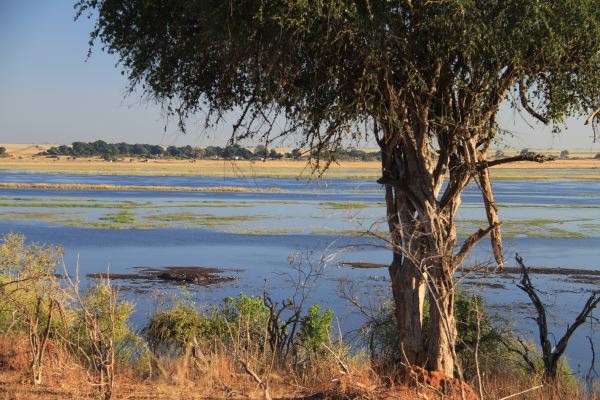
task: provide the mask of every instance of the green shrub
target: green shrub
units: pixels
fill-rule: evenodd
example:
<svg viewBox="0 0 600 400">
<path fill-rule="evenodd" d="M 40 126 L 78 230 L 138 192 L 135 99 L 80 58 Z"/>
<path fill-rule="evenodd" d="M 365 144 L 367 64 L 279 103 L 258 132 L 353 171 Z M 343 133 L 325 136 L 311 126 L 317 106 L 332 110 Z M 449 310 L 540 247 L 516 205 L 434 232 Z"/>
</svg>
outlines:
<svg viewBox="0 0 600 400">
<path fill-rule="evenodd" d="M 175 306 L 167 310 L 159 312 L 152 317 L 144 331 L 151 348 L 156 352 L 175 351 L 182 351 L 195 339 L 198 344 L 211 347 L 219 343 L 228 346 L 234 343 L 245 348 L 264 343 L 257 338 L 264 338 L 265 332 L 269 318 L 268 310 L 260 296 L 255 297 L 242 294 L 238 298 L 230 297 L 225 298 L 219 306 L 211 306 L 198 310 L 193 303 L 178 302 Z"/>
<path fill-rule="evenodd" d="M 533 378 L 539 381 L 543 374 L 543 365 L 541 354 L 534 345 L 522 341 L 510 330 L 507 321 L 497 316 L 490 315 L 485 302 L 480 295 L 470 295 L 464 290 L 456 290 L 455 295 L 455 316 L 457 331 L 456 351 L 466 380 L 473 380 L 476 376 L 474 350 L 477 339 L 477 327 L 479 323 L 479 344 L 478 357 L 481 371 L 489 376 L 497 376 L 504 375 Z M 387 300 L 381 303 L 372 319 L 362 328 L 368 338 L 371 355 L 380 363 L 392 363 L 401 361 L 399 352 L 398 333 L 395 319 L 393 302 Z M 559 383 L 575 389 L 578 384 L 565 358 L 560 361 L 559 374 Z M 523 346 L 526 346 L 529 357 L 534 365 L 532 369 L 523 359 L 522 355 L 508 349 L 507 347 L 523 352 Z M 424 331 L 427 335 L 429 319 L 429 302 L 426 300 L 424 308 Z"/>
<path fill-rule="evenodd" d="M 334 315 L 332 310 L 328 308 L 322 311 L 320 305 L 315 304 L 310 306 L 307 313 L 300 321 L 300 328 L 298 336 L 299 344 L 304 348 L 311 352 L 315 353 L 322 350 L 322 345 L 330 341 L 331 337 L 332 324 Z"/>
<path fill-rule="evenodd" d="M 508 355 L 501 341 L 502 335 L 506 335 L 505 323 L 501 319 L 490 316 L 487 310 L 484 300 L 479 296 L 469 296 L 465 290 L 457 290 L 455 294 L 455 317 L 458 337 L 456 350 L 467 379 L 475 374 L 475 369 L 472 350 L 477 339 L 477 319 L 480 326 L 479 351 L 480 364 L 492 367 L 502 358 L 503 362 L 508 358 L 516 358 L 512 355 Z M 383 363 L 392 363 L 401 361 L 399 350 L 398 334 L 394 312 L 394 303 L 387 300 L 382 302 L 369 322 L 362 328 L 368 339 L 369 350 L 375 359 Z M 423 328 L 426 336 L 428 330 L 430 302 L 426 301 L 424 307 L 424 315 Z"/>
<path fill-rule="evenodd" d="M 129 319 L 135 308 L 133 303 L 119 300 L 118 292 L 106 280 L 97 280 L 87 287 L 82 297 L 83 306 L 95 317 L 102 335 L 112 340 L 115 351 L 116 360 L 122 362 L 136 357 L 139 352 L 139 338 L 133 330 L 128 325 Z M 86 321 L 83 308 L 75 307 L 76 316 L 71 327 L 71 342 L 78 348 L 73 350 L 78 354 L 84 353 L 89 355 L 91 345 L 89 337 L 86 331 Z"/>
<path fill-rule="evenodd" d="M 277 313 L 267 307 L 262 296 L 249 296 L 241 294 L 237 297 L 227 297 L 218 305 L 198 309 L 193 303 L 178 302 L 172 308 L 156 313 L 150 320 L 144 332 L 151 349 L 157 353 L 181 353 L 192 343 L 196 343 L 210 350 L 224 347 L 232 351 L 249 351 L 263 353 L 274 351 L 279 356 L 290 354 L 297 354 L 301 351 L 314 355 L 323 351 L 323 344 L 330 341 L 334 314 L 330 309 L 322 310 L 319 305 L 314 305 L 309 308 L 306 315 L 299 317 L 297 329 L 279 319 L 277 324 L 273 324 L 272 318 L 276 318 Z M 281 343 L 272 343 L 282 339 L 291 342 L 290 346 L 280 346 Z M 277 357 L 280 362 L 286 357 Z"/>
<path fill-rule="evenodd" d="M 31 318 L 39 318 L 38 325 L 43 326 L 47 325 L 49 302 L 54 301 L 63 304 L 67 301 L 56 279 L 56 266 L 62 258 L 62 249 L 58 247 L 40 245 L 35 243 L 27 244 L 25 235 L 10 233 L 1 238 L 0 249 L 0 331 L 4 334 L 11 333 L 8 331 L 26 332 Z M 56 331 L 64 329 L 64 321 L 57 317 L 58 313 L 55 313 L 51 322 L 51 337 L 55 336 Z M 67 318 L 68 314 L 62 316 Z"/>
<path fill-rule="evenodd" d="M 173 308 L 155 314 L 149 321 L 147 326 L 144 330 L 145 335 L 152 350 L 157 353 L 184 350 L 189 343 L 195 338 L 198 343 L 206 345 L 224 337 L 226 330 L 225 320 L 218 314 L 218 310 L 214 307 L 209 308 L 202 313 L 197 311 L 193 303 L 178 302 Z"/>
</svg>

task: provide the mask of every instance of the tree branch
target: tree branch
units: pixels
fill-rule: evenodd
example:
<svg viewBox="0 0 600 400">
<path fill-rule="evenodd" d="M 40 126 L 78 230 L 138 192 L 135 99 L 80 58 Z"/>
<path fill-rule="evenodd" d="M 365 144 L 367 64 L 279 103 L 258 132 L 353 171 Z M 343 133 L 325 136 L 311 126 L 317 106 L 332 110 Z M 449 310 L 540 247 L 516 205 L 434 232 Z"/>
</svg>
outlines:
<svg viewBox="0 0 600 400">
<path fill-rule="evenodd" d="M 542 123 L 547 124 L 550 122 L 549 119 L 543 116 L 534 110 L 529 104 L 527 100 L 526 94 L 522 80 L 518 85 L 519 91 L 520 103 L 525 110 L 532 116 L 537 119 Z"/>
<path fill-rule="evenodd" d="M 525 154 L 489 161 L 483 161 L 479 163 L 476 168 L 479 171 L 492 167 L 503 164 L 522 161 L 526 161 L 542 163 L 548 161 L 553 161 L 554 158 L 541 154 L 527 153 L 529 154 Z"/>
<path fill-rule="evenodd" d="M 474 246 L 479 241 L 492 230 L 500 226 L 500 224 L 491 225 L 485 229 L 480 229 L 465 240 L 460 250 L 454 257 L 453 261 L 454 265 L 460 265 Z"/>
<path fill-rule="evenodd" d="M 594 110 L 586 120 L 584 124 L 584 125 L 588 125 L 600 112 L 600 107 L 598 107 L 595 111 Z"/>
<path fill-rule="evenodd" d="M 535 307 L 538 315 L 536 319 L 539 330 L 539 336 L 542 349 L 542 354 L 545 368 L 544 375 L 545 380 L 550 381 L 556 378 L 559 360 L 565 351 L 569 340 L 579 326 L 585 322 L 591 313 L 600 302 L 600 292 L 593 292 L 576 318 L 572 325 L 569 325 L 565 333 L 553 348 L 548 337 L 548 326 L 545 307 L 539 298 L 529 276 L 529 271 L 525 266 L 521 257 L 517 253 L 515 258 L 522 271 L 521 284 L 517 286 L 527 293 Z"/>
</svg>

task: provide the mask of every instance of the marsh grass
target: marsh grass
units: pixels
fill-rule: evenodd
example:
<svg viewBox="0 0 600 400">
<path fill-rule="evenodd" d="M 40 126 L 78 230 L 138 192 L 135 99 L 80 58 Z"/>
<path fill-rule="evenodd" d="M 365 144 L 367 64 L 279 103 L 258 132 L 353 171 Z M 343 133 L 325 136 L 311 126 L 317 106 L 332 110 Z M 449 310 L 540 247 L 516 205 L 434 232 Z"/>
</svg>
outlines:
<svg viewBox="0 0 600 400">
<path fill-rule="evenodd" d="M 360 209 L 374 207 L 375 205 L 367 203 L 344 202 L 323 202 L 319 203 L 320 207 L 331 209 Z"/>
<path fill-rule="evenodd" d="M 98 220 L 111 222 L 115 224 L 135 224 L 136 220 L 134 214 L 127 210 L 125 210 L 115 213 L 107 214 L 99 218 Z"/>
<path fill-rule="evenodd" d="M 243 222 L 256 221 L 267 217 L 263 216 L 239 215 L 226 215 L 204 214 L 199 214 L 191 212 L 180 212 L 178 213 L 168 213 L 148 215 L 143 216 L 143 220 L 154 222 L 177 223 L 185 226 L 208 227 L 214 228 L 219 227 L 225 227 L 237 224 Z"/>
</svg>

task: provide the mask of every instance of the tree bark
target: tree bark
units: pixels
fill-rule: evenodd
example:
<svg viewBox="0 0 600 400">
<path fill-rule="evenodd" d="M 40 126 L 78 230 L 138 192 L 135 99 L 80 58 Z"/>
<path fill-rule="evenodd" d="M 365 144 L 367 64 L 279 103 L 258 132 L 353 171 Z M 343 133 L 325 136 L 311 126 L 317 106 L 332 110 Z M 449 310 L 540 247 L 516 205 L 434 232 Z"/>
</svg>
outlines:
<svg viewBox="0 0 600 400">
<path fill-rule="evenodd" d="M 430 315 L 427 348 L 427 369 L 442 372 L 446 375 L 452 377 L 454 376 L 455 359 L 455 344 L 457 336 L 456 323 L 454 315 L 454 292 L 451 266 L 443 259 L 440 263 L 432 268 L 431 284 L 429 289 Z"/>
<path fill-rule="evenodd" d="M 495 227 L 490 232 L 491 245 L 494 258 L 500 270 L 504 269 L 504 261 L 500 222 L 498 216 L 497 207 L 496 207 L 488 168 L 483 168 L 478 174 L 480 189 L 482 193 L 484 205 L 489 226 Z M 481 155 L 479 160 L 485 162 L 485 156 Z"/>
<path fill-rule="evenodd" d="M 424 348 L 423 343 L 423 312 L 425 296 L 425 282 L 419 270 L 410 261 L 405 258 L 400 264 L 396 258 L 389 268 L 395 307 L 395 314 L 399 335 L 399 344 L 402 360 L 407 366 L 420 365 L 422 361 Z"/>
<path fill-rule="evenodd" d="M 405 246 L 410 240 L 404 240 L 405 235 L 409 234 L 413 216 L 403 195 L 394 188 L 388 185 L 386 191 L 387 220 L 392 240 L 393 259 L 389 269 L 395 308 L 395 315 L 399 336 L 399 345 L 402 362 L 409 366 L 421 364 L 423 352 L 423 312 L 425 296 L 425 284 L 422 274 L 409 258 L 404 256 Z"/>
</svg>

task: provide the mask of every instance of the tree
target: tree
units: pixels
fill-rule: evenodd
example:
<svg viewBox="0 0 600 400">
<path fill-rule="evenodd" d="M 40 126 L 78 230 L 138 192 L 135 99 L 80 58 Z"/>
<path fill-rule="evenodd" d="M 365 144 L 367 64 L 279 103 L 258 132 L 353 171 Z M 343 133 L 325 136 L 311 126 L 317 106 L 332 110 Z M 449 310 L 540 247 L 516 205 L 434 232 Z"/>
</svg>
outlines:
<svg viewBox="0 0 600 400">
<path fill-rule="evenodd" d="M 570 156 L 570 154 L 568 150 L 562 150 L 560 153 L 560 158 L 563 159 L 568 159 Z"/>
<path fill-rule="evenodd" d="M 258 145 L 254 150 L 254 155 L 261 158 L 266 158 L 268 154 L 268 151 L 266 146 L 264 145 Z"/>
<path fill-rule="evenodd" d="M 448 0 L 435 2 L 326 0 L 315 2 L 295 0 L 183 1 L 135 0 L 125 3 L 115 0 L 78 0 L 77 15 L 88 14 L 97 20 L 90 39 L 100 40 L 107 51 L 117 55 L 133 89 L 138 86 L 151 98 L 162 103 L 166 112 L 179 118 L 183 131 L 188 117 L 203 112 L 208 126 L 219 122 L 228 111 L 241 110 L 232 130 L 232 140 L 253 137 L 268 145 L 273 136 L 296 135 L 299 148 L 309 148 L 313 170 L 320 173 L 330 165 L 343 141 L 374 137 L 382 151 L 382 177 L 377 181 L 385 186 L 387 217 L 393 252 L 390 272 L 402 353 L 407 364 L 418 364 L 453 375 L 455 368 L 454 272 L 477 242 L 490 233 L 494 256 L 500 268 L 503 264 L 500 229 L 488 170 L 490 166 L 518 160 L 543 161 L 543 157 L 529 154 L 487 161 L 488 148 L 496 134 L 496 112 L 511 91 L 518 101 L 513 104 L 544 123 L 559 126 L 566 116 L 586 114 L 597 108 L 600 83 L 600 10 L 593 0 L 544 1 Z M 479 180 L 489 224 L 466 238 L 458 250 L 455 217 L 464 187 L 473 179 Z M 423 340 L 423 303 L 427 292 L 431 303 L 428 343 Z"/>
<path fill-rule="evenodd" d="M 0 156 L 4 156 L 6 153 L 6 148 L 2 146 L 0 146 Z"/>
</svg>

